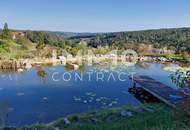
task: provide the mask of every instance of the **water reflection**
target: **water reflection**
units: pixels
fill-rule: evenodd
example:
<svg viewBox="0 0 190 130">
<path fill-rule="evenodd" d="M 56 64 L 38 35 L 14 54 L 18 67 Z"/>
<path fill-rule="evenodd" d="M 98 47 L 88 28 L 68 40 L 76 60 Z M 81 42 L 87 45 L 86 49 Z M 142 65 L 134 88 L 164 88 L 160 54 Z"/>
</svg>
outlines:
<svg viewBox="0 0 190 130">
<path fill-rule="evenodd" d="M 150 64 L 145 62 L 139 62 L 135 65 L 138 67 L 144 69 L 148 69 L 150 66 Z"/>
<path fill-rule="evenodd" d="M 117 80 L 115 81 L 111 80 L 108 82 L 96 82 L 96 72 L 103 72 L 106 78 L 109 73 L 113 72 L 114 76 L 121 72 L 134 72 L 143 75 L 147 75 L 160 81 L 164 83 L 169 86 L 174 86 L 170 81 L 168 76 L 170 73 L 163 70 L 162 69 L 163 64 L 144 63 L 140 63 L 135 66 L 129 67 L 124 65 L 112 66 L 108 65 L 110 64 L 102 65 L 97 64 L 93 66 L 81 65 L 78 70 L 69 69 L 69 73 L 73 75 L 76 73 L 87 75 L 87 72 L 94 72 L 91 77 L 92 79 L 90 82 L 85 79 L 81 82 L 80 80 L 76 81 L 73 79 L 67 82 L 64 81 L 56 82 L 52 80 L 52 75 L 54 72 L 58 72 L 61 74 L 68 72 L 68 68 L 61 66 L 63 65 L 53 66 L 46 66 L 33 68 L 20 74 L 16 73 L 1 73 L 0 76 L 1 87 L 0 92 L 0 99 L 3 99 L 7 97 L 11 100 L 11 104 L 7 101 L 0 106 L 8 106 L 3 108 L 2 110 L 8 110 L 6 108 L 14 108 L 14 110 L 10 112 L 7 118 L 9 124 L 15 126 L 19 126 L 25 124 L 30 124 L 40 122 L 47 123 L 54 120 L 72 113 L 78 113 L 98 109 L 104 107 L 118 107 L 124 105 L 138 105 L 141 103 L 134 96 L 128 93 L 128 89 L 132 84 L 130 80 L 126 77 L 127 80 L 124 82 Z M 9 79 L 8 75 L 12 76 L 12 80 Z"/>
<path fill-rule="evenodd" d="M 6 99 L 0 102 L 0 128 L 1 130 L 4 126 L 5 128 L 6 123 L 6 119 L 8 115 L 8 113 L 10 110 L 10 100 L 8 99 Z"/>
</svg>

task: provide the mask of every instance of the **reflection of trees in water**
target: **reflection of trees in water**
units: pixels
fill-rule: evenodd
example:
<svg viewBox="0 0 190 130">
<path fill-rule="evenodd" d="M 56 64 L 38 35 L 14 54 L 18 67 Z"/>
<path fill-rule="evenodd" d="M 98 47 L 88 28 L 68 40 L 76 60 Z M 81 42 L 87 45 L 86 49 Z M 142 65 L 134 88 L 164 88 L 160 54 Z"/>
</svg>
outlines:
<svg viewBox="0 0 190 130">
<path fill-rule="evenodd" d="M 79 71 L 82 73 L 84 73 L 86 69 L 86 65 L 84 64 L 80 65 L 79 66 Z M 75 69 L 72 67 L 69 66 L 71 65 L 66 64 L 64 67 L 66 71 L 73 71 Z"/>
<path fill-rule="evenodd" d="M 1 130 L 4 126 L 5 128 L 6 123 L 5 120 L 5 116 L 6 118 L 8 111 L 9 113 L 10 100 L 6 99 L 4 101 L 0 102 L 0 128 Z"/>
<path fill-rule="evenodd" d="M 82 73 L 84 73 L 86 69 L 86 68 L 85 64 L 83 64 L 79 66 L 79 71 Z"/>
<path fill-rule="evenodd" d="M 19 73 L 15 70 L 7 69 L 0 69 L 0 74 L 16 74 Z"/>
<path fill-rule="evenodd" d="M 1 70 L 0 68 L 0 78 L 4 78 L 3 79 L 12 81 L 12 80 L 16 79 L 19 74 L 22 74 L 17 72 L 18 71 L 6 70 Z"/>
<path fill-rule="evenodd" d="M 190 63 L 179 63 L 179 66 L 182 67 L 190 67 Z"/>
<path fill-rule="evenodd" d="M 147 69 L 151 66 L 147 63 L 145 62 L 139 62 L 135 65 L 138 67 L 143 69 Z"/>
<path fill-rule="evenodd" d="M 68 64 L 67 63 L 64 67 L 66 71 L 73 71 L 75 69 L 72 67 Z"/>
</svg>

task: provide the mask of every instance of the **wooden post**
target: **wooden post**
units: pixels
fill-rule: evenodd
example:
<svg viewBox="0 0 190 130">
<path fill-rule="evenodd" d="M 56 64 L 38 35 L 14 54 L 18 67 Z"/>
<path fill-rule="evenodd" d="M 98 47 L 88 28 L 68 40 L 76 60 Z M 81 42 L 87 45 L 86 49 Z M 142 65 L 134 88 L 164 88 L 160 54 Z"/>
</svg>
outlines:
<svg viewBox="0 0 190 130">
<path fill-rule="evenodd" d="M 136 83 L 137 82 L 133 81 L 133 88 L 136 88 Z"/>
</svg>

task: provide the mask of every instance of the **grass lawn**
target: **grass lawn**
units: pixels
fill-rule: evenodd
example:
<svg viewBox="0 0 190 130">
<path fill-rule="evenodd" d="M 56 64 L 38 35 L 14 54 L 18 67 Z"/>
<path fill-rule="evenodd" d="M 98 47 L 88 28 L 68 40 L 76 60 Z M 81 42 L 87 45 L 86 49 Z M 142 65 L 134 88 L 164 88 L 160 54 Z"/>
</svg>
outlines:
<svg viewBox="0 0 190 130">
<path fill-rule="evenodd" d="M 190 118 L 185 116 L 178 118 L 175 117 L 174 111 L 170 108 L 162 104 L 152 104 L 150 105 L 144 105 L 138 108 L 128 107 L 124 107 L 121 109 L 105 109 L 94 112 L 85 113 L 76 115 L 72 115 L 68 116 L 68 118 L 71 123 L 68 125 L 65 124 L 63 119 L 54 122 L 47 125 L 40 124 L 29 126 L 24 127 L 19 130 L 24 130 L 27 128 L 37 128 L 38 130 L 42 130 L 46 129 L 51 130 L 57 128 L 60 130 L 186 130 L 190 129 Z M 124 110 L 129 111 L 133 113 L 132 117 L 125 116 L 127 117 L 122 117 L 120 113 Z M 96 122 L 92 122 L 92 119 L 96 120 Z"/>
</svg>

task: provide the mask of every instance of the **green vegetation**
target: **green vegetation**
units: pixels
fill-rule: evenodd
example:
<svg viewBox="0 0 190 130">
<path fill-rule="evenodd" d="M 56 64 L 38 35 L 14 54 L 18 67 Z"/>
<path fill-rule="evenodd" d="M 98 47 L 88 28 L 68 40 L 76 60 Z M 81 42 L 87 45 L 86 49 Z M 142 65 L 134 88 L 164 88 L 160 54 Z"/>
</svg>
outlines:
<svg viewBox="0 0 190 130">
<path fill-rule="evenodd" d="M 58 128 L 62 130 L 64 129 L 71 130 L 186 130 L 190 128 L 190 123 L 188 119 L 189 118 L 187 115 L 180 118 L 178 116 L 176 119 L 176 112 L 172 110 L 166 106 L 162 104 L 146 104 L 148 105 L 143 105 L 140 107 L 133 107 L 127 106 L 122 108 L 108 109 L 103 109 L 103 110 L 86 113 L 76 115 L 72 115 L 68 116 L 68 120 L 72 123 L 66 125 L 63 119 L 54 122 L 47 125 L 40 124 L 29 126 L 24 127 L 19 130 L 23 130 L 26 128 L 36 128 L 39 130 L 47 129 L 51 130 L 54 128 Z M 127 111 L 133 113 L 133 116 L 121 116 L 121 111 Z"/>
<path fill-rule="evenodd" d="M 156 57 L 163 57 L 174 60 L 174 61 L 185 62 L 190 62 L 190 54 L 186 53 L 176 54 L 164 54 L 150 53 L 144 53 L 141 55 L 145 56 Z"/>
<path fill-rule="evenodd" d="M 17 39 L 18 40 L 14 40 L 13 41 L 11 32 L 8 28 L 8 24 L 6 23 L 5 22 L 4 28 L 0 35 L 0 59 L 12 59 L 27 58 L 29 55 L 26 48 L 25 48 L 23 40 L 21 43 L 21 41 Z"/>
<path fill-rule="evenodd" d="M 14 59 L 25 58 L 23 57 L 27 58 L 27 56 L 29 56 L 25 49 L 22 48 L 22 46 L 10 40 L 0 40 L 0 58 L 3 59 Z"/>
<path fill-rule="evenodd" d="M 6 22 L 2 31 L 0 31 L 0 59 L 16 59 L 25 58 L 44 57 L 50 57 L 51 55 L 52 50 L 55 49 L 64 48 L 64 45 L 67 43 L 65 39 L 54 34 L 45 32 L 27 31 L 13 31 L 9 30 L 8 25 Z"/>
<path fill-rule="evenodd" d="M 37 74 L 39 77 L 44 78 L 47 76 L 47 72 L 41 68 L 39 70 L 38 68 Z"/>
<path fill-rule="evenodd" d="M 10 31 L 9 31 L 7 23 L 5 23 L 4 28 L 0 36 L 0 52 L 1 54 L 10 53 L 9 45 L 11 44 L 9 44 L 10 40 L 9 42 L 10 36 Z"/>
<path fill-rule="evenodd" d="M 42 57 L 47 57 L 51 56 L 50 52 L 54 49 L 58 50 L 59 54 L 61 54 L 61 50 L 64 49 L 69 53 L 75 56 L 79 50 L 83 50 L 82 54 L 87 54 L 87 51 L 90 47 L 95 54 L 105 54 L 115 49 L 121 50 L 128 49 L 132 49 L 136 51 L 141 55 L 150 56 L 161 56 L 173 59 L 177 61 L 181 61 L 190 62 L 190 56 L 189 54 L 190 50 L 190 28 L 168 29 L 150 30 L 142 31 L 126 32 L 106 33 L 102 33 L 98 34 L 94 33 L 93 34 L 87 33 L 88 34 L 72 33 L 57 32 L 33 31 L 12 31 L 8 29 L 8 25 L 6 22 L 3 29 L 0 33 L 0 51 L 1 57 L 6 58 L 4 57 L 13 58 Z M 12 51 L 12 47 L 11 43 L 18 46 L 16 48 L 17 52 Z M 14 54 L 8 54 L 12 52 Z"/>
<path fill-rule="evenodd" d="M 4 26 L 1 36 L 2 39 L 7 40 L 11 38 L 11 36 L 10 32 L 8 28 L 8 24 L 6 23 L 5 22 Z"/>
<path fill-rule="evenodd" d="M 85 37 L 86 36 L 79 36 L 71 37 L 68 39 L 72 42 L 79 42 L 82 38 L 83 40 L 85 39 L 88 44 L 88 46 L 96 48 L 99 46 L 103 47 L 108 46 L 112 48 L 116 48 L 120 50 L 125 49 L 131 49 L 135 50 L 139 53 L 143 53 L 162 54 L 169 54 L 173 53 L 180 54 L 185 52 L 186 53 L 190 53 L 190 28 L 180 28 L 176 29 L 167 29 L 149 30 L 141 31 L 121 32 L 110 33 L 94 34 L 90 34 Z"/>
<path fill-rule="evenodd" d="M 180 69 L 175 72 L 175 73 L 170 75 L 172 82 L 174 82 L 177 86 L 182 87 L 190 87 L 190 71 L 185 71 Z"/>
<path fill-rule="evenodd" d="M 114 45 L 122 48 L 127 46 L 130 44 L 138 45 L 141 43 L 148 44 L 152 44 L 154 47 L 159 48 L 164 47 L 175 48 L 177 52 L 179 49 L 183 49 L 180 47 L 186 47 L 187 51 L 189 49 L 190 45 L 190 28 L 181 28 L 179 29 L 167 29 L 151 30 L 143 31 L 125 32 L 111 33 L 99 34 L 95 37 L 90 39 L 89 45 L 90 44 L 91 46 L 108 45 Z"/>
<path fill-rule="evenodd" d="M 5 40 L 0 40 L 0 52 L 5 53 L 10 51 Z"/>
</svg>

